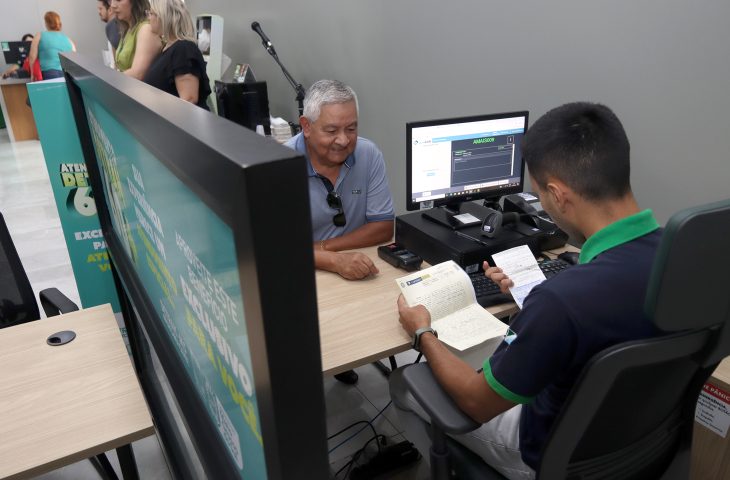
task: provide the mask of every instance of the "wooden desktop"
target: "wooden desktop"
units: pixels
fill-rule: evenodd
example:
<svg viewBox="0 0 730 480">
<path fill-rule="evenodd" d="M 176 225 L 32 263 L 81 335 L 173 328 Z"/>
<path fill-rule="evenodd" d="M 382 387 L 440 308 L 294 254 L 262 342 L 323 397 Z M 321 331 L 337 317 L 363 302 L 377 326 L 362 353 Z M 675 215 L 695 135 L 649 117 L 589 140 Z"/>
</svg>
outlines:
<svg viewBox="0 0 730 480">
<path fill-rule="evenodd" d="M 337 274 L 318 270 L 316 276 L 322 361 L 322 367 L 325 374 L 334 374 L 388 357 L 397 353 L 410 349 L 410 339 L 399 324 L 396 303 L 400 291 L 394 280 L 408 273 L 403 270 L 395 268 L 378 257 L 376 246 L 358 250 L 373 260 L 380 272 L 377 276 L 357 281 L 347 281 Z M 486 309 L 498 318 L 503 318 L 517 312 L 517 307 L 514 302 L 490 307 Z M 550 257 L 566 249 L 559 249 L 547 253 Z M 567 249 L 575 250 L 572 246 Z"/>
<path fill-rule="evenodd" d="M 9 137 L 11 142 L 27 140 L 38 140 L 38 135 L 35 122 L 31 108 L 26 102 L 28 98 L 27 85 L 31 79 L 16 79 L 10 78 L 0 80 L 0 107 L 4 116 Z"/>
<path fill-rule="evenodd" d="M 109 304 L 15 326 L 0 330 L 0 442 L 0 478 L 14 479 L 35 476 L 128 444 L 155 433 L 153 422 L 111 308 Z M 49 346 L 46 337 L 63 330 L 73 330 L 77 337 L 65 345 Z"/>
</svg>

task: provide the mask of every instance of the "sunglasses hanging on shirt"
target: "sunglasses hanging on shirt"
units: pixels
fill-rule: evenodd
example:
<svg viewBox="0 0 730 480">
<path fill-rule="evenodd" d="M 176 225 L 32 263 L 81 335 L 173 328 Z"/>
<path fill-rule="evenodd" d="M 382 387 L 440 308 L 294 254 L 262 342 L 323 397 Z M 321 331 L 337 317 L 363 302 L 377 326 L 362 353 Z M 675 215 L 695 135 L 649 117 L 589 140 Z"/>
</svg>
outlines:
<svg viewBox="0 0 730 480">
<path fill-rule="evenodd" d="M 346 224 L 346 219 L 342 204 L 342 199 L 335 190 L 330 180 L 323 176 L 318 175 L 328 192 L 326 200 L 329 207 L 337 211 L 337 212 L 332 219 L 334 225 L 338 227 L 344 227 Z"/>
</svg>

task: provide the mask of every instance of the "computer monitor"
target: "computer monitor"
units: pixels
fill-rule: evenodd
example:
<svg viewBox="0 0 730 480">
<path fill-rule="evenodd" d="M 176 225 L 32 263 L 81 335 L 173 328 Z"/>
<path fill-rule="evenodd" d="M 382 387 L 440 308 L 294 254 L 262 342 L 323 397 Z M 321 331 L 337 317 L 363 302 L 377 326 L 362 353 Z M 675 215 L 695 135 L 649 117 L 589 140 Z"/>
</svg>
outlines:
<svg viewBox="0 0 730 480">
<path fill-rule="evenodd" d="M 443 207 L 437 216 L 458 214 L 460 204 L 473 200 L 497 200 L 504 195 L 522 192 L 524 179 L 524 163 L 521 152 L 521 141 L 527 129 L 528 111 L 515 112 L 426 121 L 410 122 L 406 124 L 406 140 L 407 210 L 421 209 L 424 202 L 432 202 L 433 207 Z"/>
<path fill-rule="evenodd" d="M 8 65 L 16 64 L 22 66 L 30 51 L 31 42 L 13 41 L 2 41 L 0 43 L 3 52 L 5 63 Z"/>
<path fill-rule="evenodd" d="M 262 126 L 266 135 L 270 135 L 270 116 L 267 86 L 266 81 L 258 81 L 243 83 L 231 83 L 215 81 L 215 91 L 218 114 L 223 117 L 250 129 L 255 131 L 258 125 Z"/>
</svg>

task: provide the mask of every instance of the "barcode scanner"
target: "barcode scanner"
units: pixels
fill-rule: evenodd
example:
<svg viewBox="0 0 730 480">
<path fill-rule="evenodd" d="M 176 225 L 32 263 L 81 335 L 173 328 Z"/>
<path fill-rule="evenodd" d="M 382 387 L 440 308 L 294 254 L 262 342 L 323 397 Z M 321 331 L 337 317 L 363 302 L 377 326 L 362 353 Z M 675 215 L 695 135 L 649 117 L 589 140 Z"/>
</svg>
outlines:
<svg viewBox="0 0 730 480">
<path fill-rule="evenodd" d="M 481 227 L 482 235 L 483 235 L 489 238 L 494 238 L 499 235 L 502 226 L 511 223 L 518 223 L 520 219 L 520 214 L 513 212 L 508 212 L 504 213 L 490 208 L 490 211 L 486 216 L 482 223 Z"/>
<path fill-rule="evenodd" d="M 482 223 L 481 227 L 482 235 L 483 235 L 489 238 L 493 238 L 498 235 L 502 227 L 503 217 L 502 213 L 498 211 L 493 209 L 488 209 L 490 210 L 485 217 Z"/>
</svg>

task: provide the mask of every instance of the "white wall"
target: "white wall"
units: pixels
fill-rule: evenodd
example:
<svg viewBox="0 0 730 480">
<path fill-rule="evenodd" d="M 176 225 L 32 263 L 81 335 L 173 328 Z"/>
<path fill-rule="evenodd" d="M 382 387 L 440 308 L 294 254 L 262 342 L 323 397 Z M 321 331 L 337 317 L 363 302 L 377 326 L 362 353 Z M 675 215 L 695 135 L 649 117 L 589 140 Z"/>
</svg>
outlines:
<svg viewBox="0 0 730 480">
<path fill-rule="evenodd" d="M 105 25 L 99 19 L 96 9 L 96 2 L 92 0 L 0 0 L 0 39 L 5 41 L 10 40 L 20 40 L 23 34 L 28 33 L 34 34 L 45 29 L 43 18 L 44 13 L 49 10 L 56 11 L 61 16 L 64 33 L 70 37 L 76 45 L 78 51 L 91 55 L 97 55 L 101 60 L 101 50 L 106 47 Z M 4 66 L 4 59 L 0 55 L 0 61 Z"/>
<path fill-rule="evenodd" d="M 590 2 L 579 0 L 492 2 L 481 0 L 375 0 L 353 1 L 317 0 L 186 0 L 193 14 L 212 13 L 225 17 L 224 50 L 235 62 L 251 62 L 257 77 L 268 81 L 272 112 L 294 120 L 296 109 L 293 92 L 250 28 L 251 21 L 259 21 L 292 75 L 306 87 L 319 78 L 334 77 L 351 84 L 359 94 L 361 107 L 361 134 L 375 140 L 384 151 L 397 210 L 401 214 L 405 207 L 405 122 L 414 120 L 528 109 L 533 121 L 550 108 L 572 100 L 600 101 L 613 108 L 623 121 L 632 144 L 633 185 L 642 206 L 653 208 L 662 224 L 674 211 L 691 205 L 730 196 L 730 153 L 726 145 L 730 132 L 730 63 L 728 59 L 730 1 L 714 0 L 693 3 L 677 0 Z"/>
</svg>

